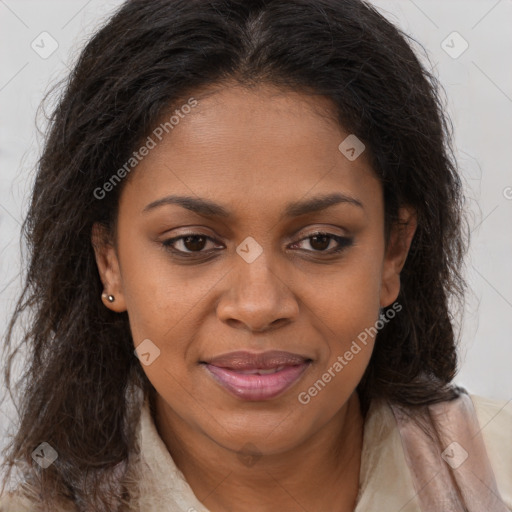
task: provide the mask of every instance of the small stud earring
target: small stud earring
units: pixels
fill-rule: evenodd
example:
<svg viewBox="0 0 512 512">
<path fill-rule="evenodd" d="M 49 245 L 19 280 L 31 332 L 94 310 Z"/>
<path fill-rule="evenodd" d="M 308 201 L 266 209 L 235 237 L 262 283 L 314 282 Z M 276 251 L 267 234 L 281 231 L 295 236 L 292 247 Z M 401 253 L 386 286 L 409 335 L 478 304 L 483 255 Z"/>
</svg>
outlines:
<svg viewBox="0 0 512 512">
<path fill-rule="evenodd" d="M 113 295 L 104 293 L 103 292 L 102 297 L 107 299 L 110 303 L 113 303 L 115 301 L 115 297 Z"/>
</svg>

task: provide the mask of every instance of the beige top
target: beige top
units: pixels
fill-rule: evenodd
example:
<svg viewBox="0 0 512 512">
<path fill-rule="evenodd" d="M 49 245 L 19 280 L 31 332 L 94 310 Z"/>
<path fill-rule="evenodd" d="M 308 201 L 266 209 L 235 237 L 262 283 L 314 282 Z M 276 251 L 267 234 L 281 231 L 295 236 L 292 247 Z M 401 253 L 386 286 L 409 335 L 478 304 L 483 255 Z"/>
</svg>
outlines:
<svg viewBox="0 0 512 512">
<path fill-rule="evenodd" d="M 477 431 L 468 430 L 468 421 L 463 425 L 453 425 L 453 442 L 440 438 L 440 444 L 445 448 L 440 457 L 425 453 L 431 450 L 418 442 L 422 437 L 405 422 L 399 429 L 401 420 L 397 421 L 396 410 L 383 402 L 373 403 L 366 418 L 364 432 L 359 495 L 355 512 L 456 512 L 464 512 L 463 508 L 451 503 L 449 495 L 446 499 L 441 489 L 452 487 L 446 484 L 448 474 L 455 474 L 455 480 L 460 483 L 462 477 L 470 477 L 470 484 L 479 503 L 485 503 L 485 508 L 471 510 L 490 512 L 512 511 L 512 402 L 496 402 L 472 395 L 466 404 L 474 404 L 479 426 Z M 210 512 L 197 498 L 171 457 L 157 431 L 146 402 L 141 418 L 139 434 L 143 466 L 138 470 L 141 498 L 139 508 L 140 512 Z M 469 440 L 477 440 L 481 434 L 492 469 L 488 475 L 482 475 L 477 472 L 485 470 L 477 458 L 470 456 L 476 453 Z M 0 512 L 29 512 L 36 509 L 21 500 L 5 498 L 0 503 Z M 470 433 L 466 440 L 457 433 L 457 428 Z M 443 410 L 442 414 L 445 421 L 452 421 L 452 417 Z M 421 469 L 419 473 L 413 469 L 415 459 Z M 436 502 L 428 501 L 429 489 Z M 407 438 L 411 435 L 415 436 L 412 442 Z M 492 481 L 494 476 L 496 486 L 494 490 Z M 438 408 L 433 414 L 440 414 Z"/>
</svg>

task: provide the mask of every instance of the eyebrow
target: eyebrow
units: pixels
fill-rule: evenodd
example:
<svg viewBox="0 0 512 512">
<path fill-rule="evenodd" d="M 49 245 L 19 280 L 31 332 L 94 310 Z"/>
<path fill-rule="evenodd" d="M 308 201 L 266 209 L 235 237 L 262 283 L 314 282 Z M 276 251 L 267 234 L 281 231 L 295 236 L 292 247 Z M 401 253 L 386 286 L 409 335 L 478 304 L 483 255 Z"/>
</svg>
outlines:
<svg viewBox="0 0 512 512">
<path fill-rule="evenodd" d="M 364 210 L 363 204 L 357 199 L 341 193 L 332 193 L 290 203 L 287 205 L 281 218 L 288 218 L 295 217 L 323 210 L 338 204 L 349 204 L 360 208 Z M 170 195 L 150 203 L 142 211 L 147 212 L 164 205 L 177 205 L 196 213 L 200 215 L 227 218 L 231 215 L 228 209 L 218 204 L 207 199 L 188 196 L 182 196 Z"/>
</svg>

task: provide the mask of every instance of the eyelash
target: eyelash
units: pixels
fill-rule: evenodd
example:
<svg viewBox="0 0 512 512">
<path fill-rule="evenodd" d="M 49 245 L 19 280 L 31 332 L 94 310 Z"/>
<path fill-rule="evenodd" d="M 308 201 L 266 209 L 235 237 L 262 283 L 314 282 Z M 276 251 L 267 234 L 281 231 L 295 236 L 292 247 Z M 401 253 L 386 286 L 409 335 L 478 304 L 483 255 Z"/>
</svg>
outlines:
<svg viewBox="0 0 512 512">
<path fill-rule="evenodd" d="M 306 250 L 306 252 L 314 253 L 317 255 L 328 255 L 339 254 L 352 245 L 354 239 L 347 237 L 340 236 L 331 233 L 318 231 L 307 236 L 292 244 L 295 245 L 306 240 L 312 239 L 316 236 L 325 236 L 338 243 L 338 247 L 334 249 L 321 251 L 319 250 Z M 187 258 L 193 258 L 197 255 L 206 254 L 212 251 L 184 251 L 178 250 L 171 246 L 177 241 L 182 240 L 190 237 L 195 238 L 204 238 L 208 241 L 215 242 L 214 238 L 198 233 L 190 233 L 163 241 L 162 244 L 164 248 L 179 256 Z"/>
</svg>

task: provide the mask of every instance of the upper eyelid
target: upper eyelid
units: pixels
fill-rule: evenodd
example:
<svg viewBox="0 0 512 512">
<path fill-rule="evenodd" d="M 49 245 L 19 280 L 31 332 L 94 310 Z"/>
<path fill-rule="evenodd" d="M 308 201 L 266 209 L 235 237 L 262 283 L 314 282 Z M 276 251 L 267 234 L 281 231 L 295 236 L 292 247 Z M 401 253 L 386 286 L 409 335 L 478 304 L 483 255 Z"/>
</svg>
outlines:
<svg viewBox="0 0 512 512">
<path fill-rule="evenodd" d="M 315 236 L 321 235 L 328 236 L 334 239 L 350 239 L 351 237 L 344 235 L 333 233 L 327 230 L 316 230 L 309 234 L 305 234 L 292 243 L 297 243 L 306 240 Z M 212 242 L 218 245 L 219 241 L 212 237 L 203 233 L 195 232 L 186 233 L 164 240 L 162 243 L 169 246 L 173 243 L 183 239 L 187 237 L 192 236 L 203 237 Z M 206 251 L 196 251 L 197 255 Z M 178 251 L 179 252 L 185 253 L 188 251 Z M 189 253 L 193 253 L 195 251 L 189 251 Z"/>
<path fill-rule="evenodd" d="M 332 231 L 326 230 L 318 229 L 308 234 L 303 233 L 301 237 L 298 241 L 318 235 L 325 235 L 335 237 L 349 238 L 349 236 L 331 232 Z M 189 232 L 191 233 L 186 233 L 168 238 L 168 239 L 164 240 L 165 242 L 172 241 L 184 238 L 188 236 L 200 236 L 206 238 L 211 241 L 218 242 L 215 238 L 211 236 L 204 233 L 198 232 Z"/>
</svg>

